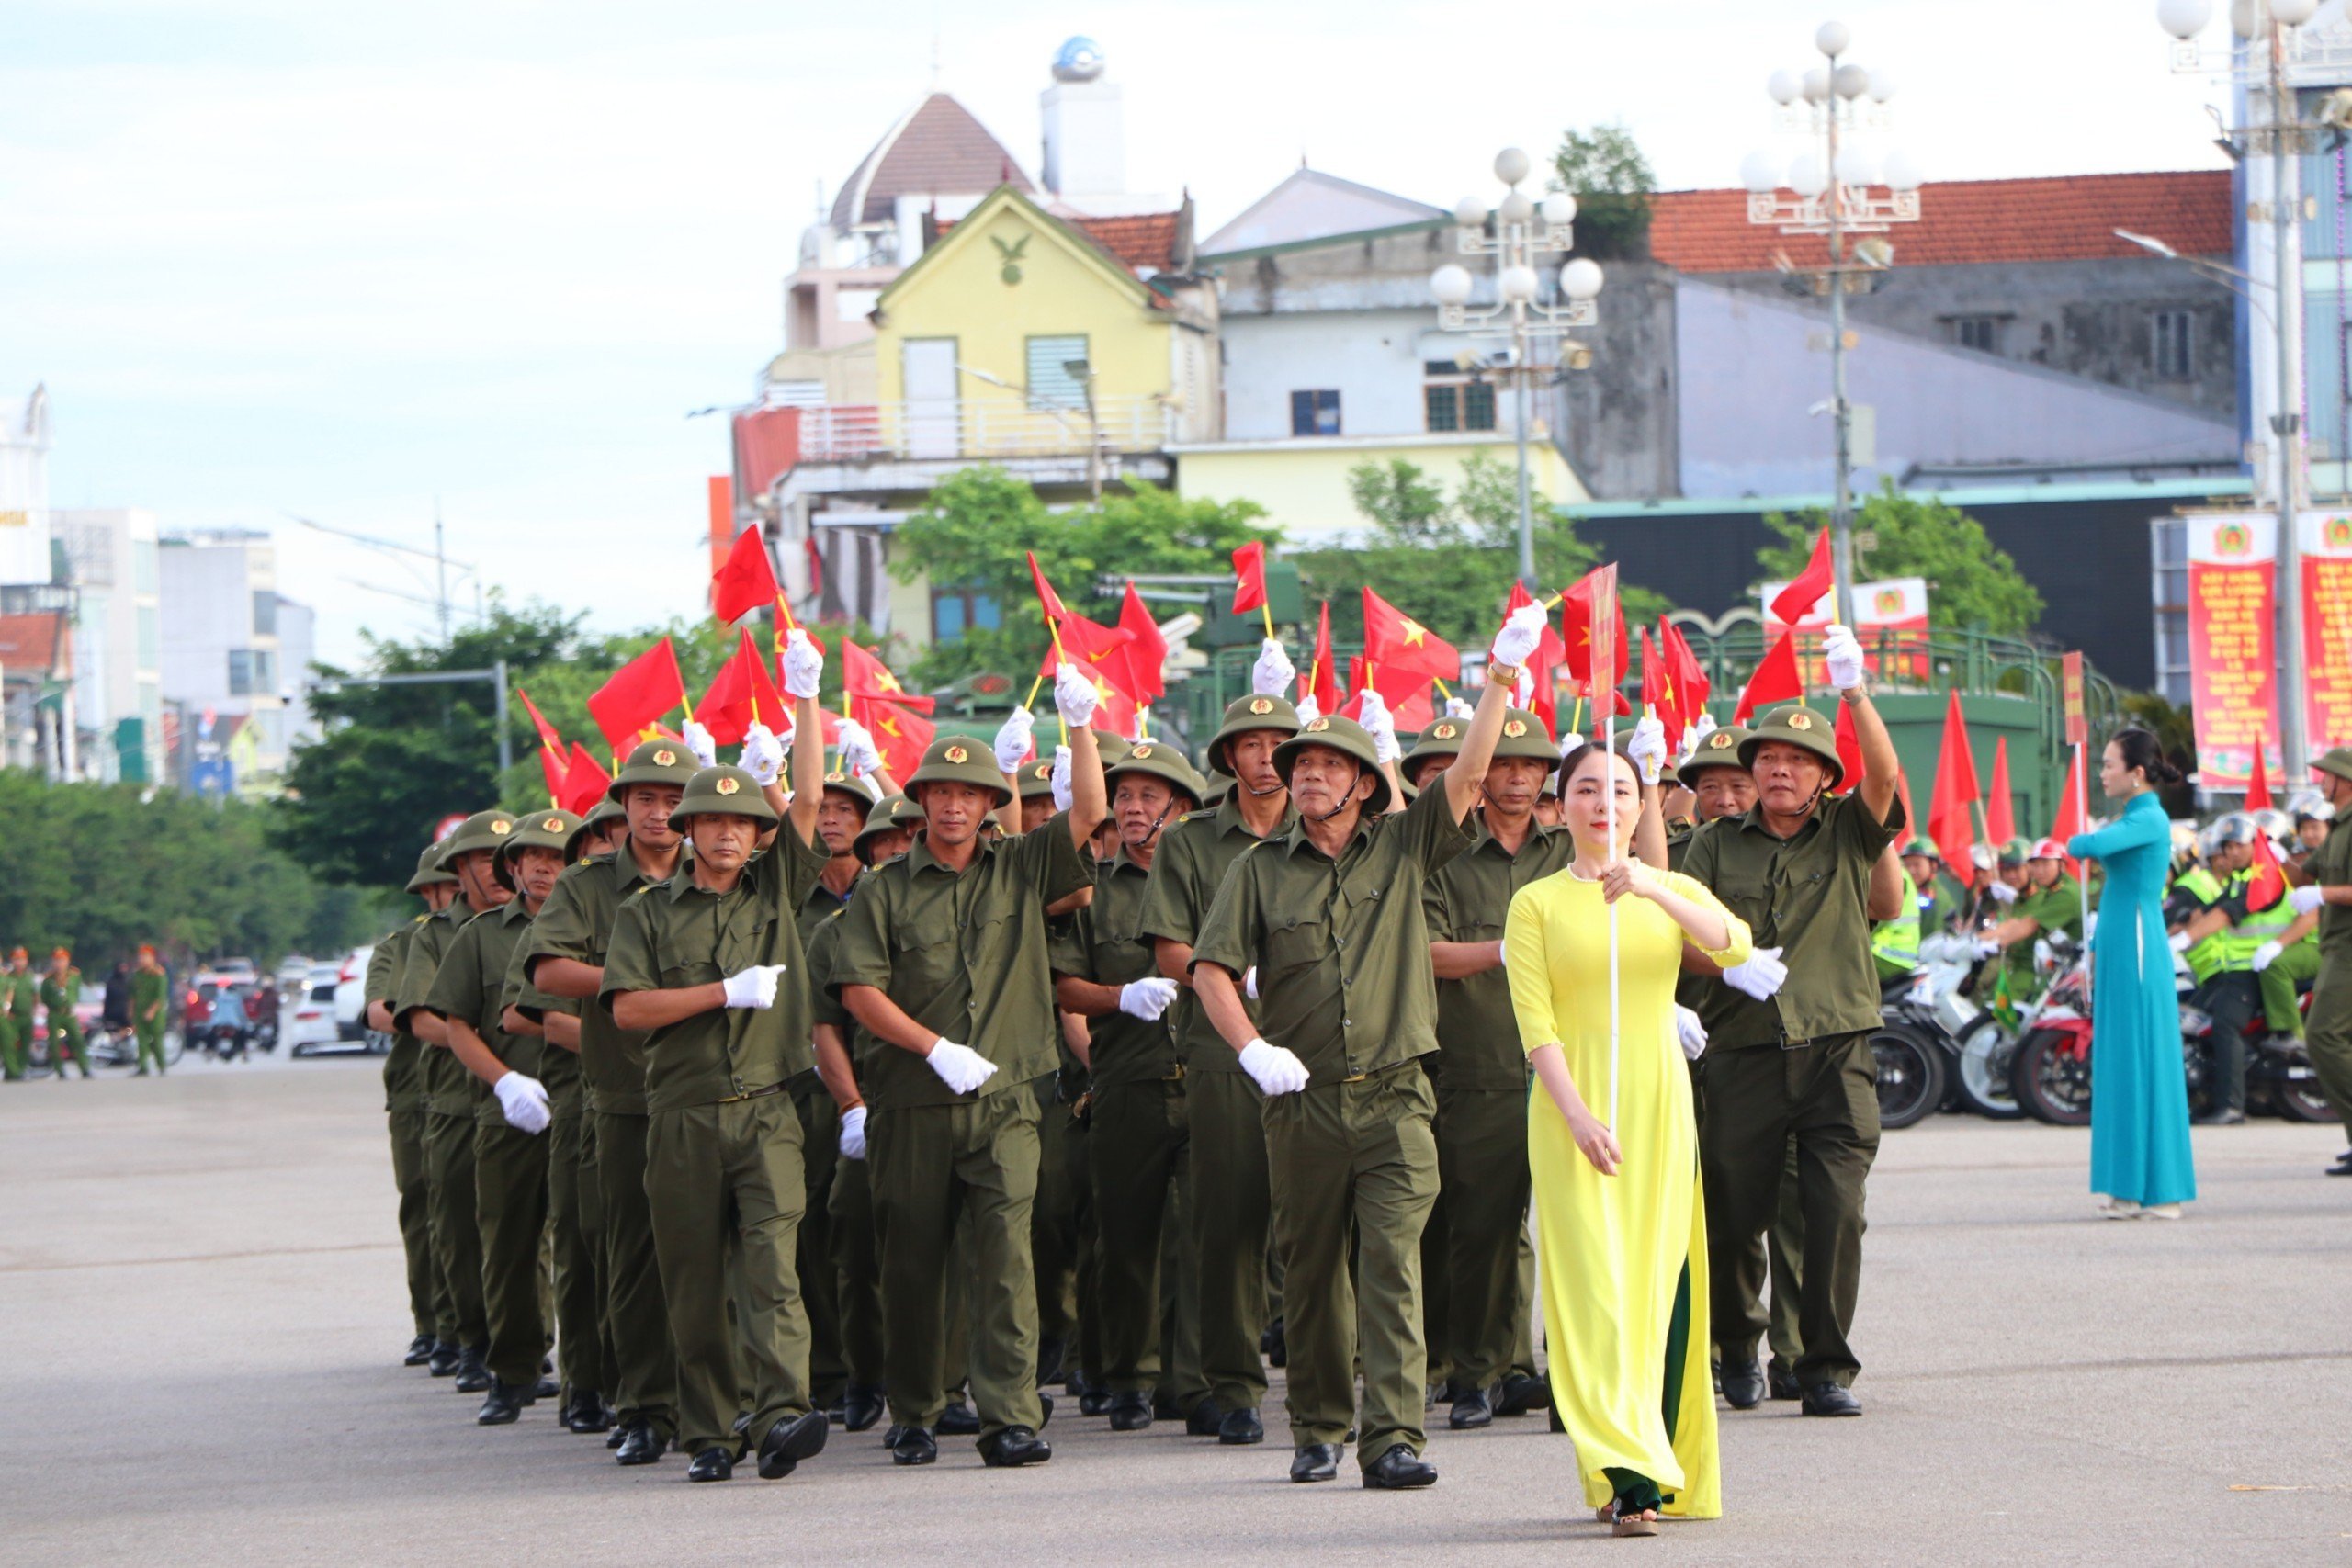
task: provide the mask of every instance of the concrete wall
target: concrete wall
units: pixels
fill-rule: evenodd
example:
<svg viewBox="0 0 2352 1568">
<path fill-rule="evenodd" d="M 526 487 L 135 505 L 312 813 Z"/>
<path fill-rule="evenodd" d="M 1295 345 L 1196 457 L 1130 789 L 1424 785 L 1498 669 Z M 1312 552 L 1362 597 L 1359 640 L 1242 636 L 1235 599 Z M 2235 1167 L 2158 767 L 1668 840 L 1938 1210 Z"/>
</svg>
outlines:
<svg viewBox="0 0 2352 1568">
<path fill-rule="evenodd" d="M 1343 437 L 1419 435 L 1425 431 L 1423 358 L 1452 355 L 1458 341 L 1433 342 L 1435 309 L 1425 306 L 1417 310 L 1350 310 L 1304 313 L 1227 315 L 1223 326 L 1226 436 L 1233 441 L 1287 440 L 1293 435 L 1290 394 L 1295 390 L 1334 389 L 1340 393 L 1340 430 Z M 1508 398 L 1499 398 L 1498 419 L 1509 422 Z"/>
<path fill-rule="evenodd" d="M 1577 334 L 1593 351 L 1589 368 L 1566 373 L 1554 392 L 1555 438 L 1585 486 L 1597 500 L 1669 498 L 1681 493 L 1679 407 L 1681 371 L 1678 351 L 1676 299 L 1678 274 L 1657 264 L 1619 262 L 1608 265 L 1598 325 Z"/>
<path fill-rule="evenodd" d="M 1510 468 L 1516 460 L 1510 438 L 1442 436 L 1286 441 L 1262 444 L 1236 443 L 1175 449 L 1179 494 L 1222 501 L 1247 499 L 1260 503 L 1295 543 L 1327 542 L 1332 535 L 1366 526 L 1368 522 L 1354 507 L 1349 492 L 1348 471 L 1363 462 L 1411 461 L 1451 492 L 1459 482 L 1464 465 L 1478 452 Z M 1566 503 L 1587 499 L 1575 475 L 1549 442 L 1537 441 L 1531 446 L 1531 481 L 1534 495 Z"/>
</svg>

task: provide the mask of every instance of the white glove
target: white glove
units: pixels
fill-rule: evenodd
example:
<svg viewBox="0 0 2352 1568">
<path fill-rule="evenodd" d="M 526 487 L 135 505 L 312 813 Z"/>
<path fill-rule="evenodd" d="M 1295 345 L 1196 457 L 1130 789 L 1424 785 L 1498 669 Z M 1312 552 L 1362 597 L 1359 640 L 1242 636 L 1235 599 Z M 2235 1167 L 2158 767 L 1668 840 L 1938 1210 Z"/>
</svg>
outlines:
<svg viewBox="0 0 2352 1568">
<path fill-rule="evenodd" d="M 1756 949 L 1747 961 L 1724 970 L 1722 976 L 1726 983 L 1757 1000 L 1770 1000 L 1785 982 L 1788 972 L 1781 958 L 1782 947 Z"/>
<path fill-rule="evenodd" d="M 1532 666 L 1521 666 L 1512 694 L 1513 705 L 1523 709 L 1532 709 L 1536 694 L 1536 674 Z"/>
<path fill-rule="evenodd" d="M 1252 668 L 1253 694 L 1279 697 L 1286 696 L 1294 690 L 1296 678 L 1295 669 L 1282 644 L 1272 637 L 1262 639 L 1261 652 Z"/>
<path fill-rule="evenodd" d="M 1258 972 L 1256 965 L 1251 965 L 1245 971 L 1242 980 L 1242 989 L 1246 998 L 1250 1000 L 1260 999 L 1257 981 Z"/>
<path fill-rule="evenodd" d="M 1373 739 L 1376 761 L 1385 762 L 1398 761 L 1402 753 L 1396 739 L 1393 716 L 1377 691 L 1368 688 L 1363 693 L 1359 721 Z"/>
<path fill-rule="evenodd" d="M 786 965 L 754 965 L 726 977 L 722 983 L 727 1009 L 767 1010 L 774 1005 L 777 991 L 777 977 L 785 971 Z"/>
<path fill-rule="evenodd" d="M 690 720 L 684 726 L 682 738 L 686 748 L 702 768 L 709 768 L 717 765 L 717 745 L 709 730 L 698 722 Z"/>
<path fill-rule="evenodd" d="M 1667 746 L 1664 724 L 1654 716 L 1645 716 L 1636 723 L 1625 749 L 1625 754 L 1635 765 L 1645 785 L 1659 782 L 1667 758 Z"/>
<path fill-rule="evenodd" d="M 1833 624 L 1825 632 L 1823 643 L 1823 656 L 1831 683 L 1841 693 L 1853 690 L 1862 684 L 1865 673 L 1864 657 L 1860 644 L 1850 627 Z"/>
<path fill-rule="evenodd" d="M 2296 915 L 2307 914 L 2320 908 L 2324 902 L 2324 891 L 2320 886 L 2313 885 L 2292 887 L 2287 895 Z"/>
<path fill-rule="evenodd" d="M 838 1134 L 838 1149 L 842 1157 L 854 1160 L 865 1160 L 867 1153 L 865 1129 L 867 1109 L 861 1105 L 845 1111 L 841 1118 Z"/>
<path fill-rule="evenodd" d="M 1702 1055 L 1708 1043 L 1708 1036 L 1699 1016 L 1693 1010 L 1677 1005 L 1675 1010 L 1677 1035 L 1686 1060 L 1696 1061 Z"/>
<path fill-rule="evenodd" d="M 1475 717 L 1475 707 L 1460 696 L 1451 696 L 1446 699 L 1443 709 L 1444 716 L 1465 720 Z"/>
<path fill-rule="evenodd" d="M 1120 988 L 1118 1006 L 1122 1012 L 1142 1021 L 1156 1021 L 1171 1006 L 1181 988 L 1176 981 L 1163 977 L 1149 977 L 1127 983 Z"/>
<path fill-rule="evenodd" d="M 2005 883 L 1996 880 L 1987 888 L 1988 893 L 1996 902 L 2005 906 L 2014 904 L 2018 897 L 2018 891 Z"/>
<path fill-rule="evenodd" d="M 764 725 L 754 722 L 747 731 L 738 763 L 763 787 L 776 784 L 782 775 L 786 755 L 784 741 Z"/>
<path fill-rule="evenodd" d="M 1498 966 L 1508 972 L 1508 944 L 1505 941 L 1496 942 Z"/>
<path fill-rule="evenodd" d="M 1541 604 L 1528 604 L 1512 612 L 1492 642 L 1490 655 L 1491 660 L 1513 667 L 1524 666 L 1537 650 L 1548 621 L 1548 612 Z"/>
<path fill-rule="evenodd" d="M 1034 716 L 1025 708 L 1017 708 L 1009 715 L 996 734 L 992 745 L 999 771 L 1007 774 L 1016 773 L 1033 750 Z"/>
<path fill-rule="evenodd" d="M 1996 956 L 2002 951 L 2001 944 L 1989 939 L 1979 939 L 1974 944 L 1974 952 L 1978 958 L 1990 958 Z"/>
<path fill-rule="evenodd" d="M 1322 716 L 1319 705 L 1312 695 L 1300 698 L 1295 706 L 1302 728 Z"/>
<path fill-rule="evenodd" d="M 2192 944 L 2191 939 L 2186 931 L 2173 932 L 2168 939 L 2168 946 L 2173 953 L 2185 954 Z"/>
<path fill-rule="evenodd" d="M 851 719 L 842 719 L 839 727 L 837 744 L 842 769 L 854 777 L 864 779 L 880 769 L 882 762 L 878 749 L 870 733 L 862 724 Z"/>
<path fill-rule="evenodd" d="M 1309 1082 L 1309 1072 L 1295 1055 L 1284 1048 L 1274 1046 L 1261 1038 L 1253 1038 L 1239 1054 L 1239 1064 L 1266 1096 L 1276 1096 L 1303 1090 Z"/>
<path fill-rule="evenodd" d="M 1049 780 L 1054 804 L 1057 811 L 1069 811 L 1074 800 L 1071 775 L 1073 757 L 1070 748 L 1066 745 L 1057 745 Z"/>
<path fill-rule="evenodd" d="M 2283 953 L 2282 944 L 2274 939 L 2265 942 L 2256 948 L 2252 955 L 2251 961 L 2253 971 L 2258 974 L 2264 971 Z"/>
<path fill-rule="evenodd" d="M 1091 677 L 1074 664 L 1063 662 L 1057 666 L 1054 687 L 1057 708 L 1062 720 L 1072 728 L 1084 727 L 1090 723 L 1099 705 L 1101 694 Z"/>
<path fill-rule="evenodd" d="M 1682 756 L 1684 762 L 1696 754 L 1702 740 L 1718 727 L 1710 715 L 1702 712 L 1686 729 Z"/>
<path fill-rule="evenodd" d="M 820 694 L 825 657 L 804 629 L 794 627 L 788 633 L 784 652 L 786 693 L 794 699 L 814 699 Z"/>
<path fill-rule="evenodd" d="M 967 1046 L 943 1038 L 935 1042 L 926 1059 L 934 1072 L 953 1092 L 960 1095 L 974 1093 L 998 1070 L 995 1065 Z"/>
<path fill-rule="evenodd" d="M 508 1125 L 527 1134 L 536 1134 L 545 1130 L 549 1123 L 550 1114 L 548 1093 L 541 1081 L 511 1070 L 492 1085 Z"/>
</svg>

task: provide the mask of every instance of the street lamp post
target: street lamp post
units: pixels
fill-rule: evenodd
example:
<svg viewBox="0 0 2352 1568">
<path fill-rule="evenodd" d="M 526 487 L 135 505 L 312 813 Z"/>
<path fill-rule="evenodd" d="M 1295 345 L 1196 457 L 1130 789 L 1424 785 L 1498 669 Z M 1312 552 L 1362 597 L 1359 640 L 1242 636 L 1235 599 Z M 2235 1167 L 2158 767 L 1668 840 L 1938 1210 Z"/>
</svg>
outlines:
<svg viewBox="0 0 2352 1568">
<path fill-rule="evenodd" d="M 1893 261 L 1893 247 L 1883 241 L 1862 241 L 1849 261 L 1847 247 L 1849 236 L 1883 234 L 1896 224 L 1918 220 L 1920 175 L 1911 161 L 1896 151 L 1881 162 L 1868 152 L 1864 137 L 1884 128 L 1884 106 L 1895 91 L 1891 76 L 1848 61 L 1851 32 L 1841 23 L 1830 20 L 1817 29 L 1814 42 L 1826 62 L 1801 73 L 1782 70 L 1769 78 L 1768 92 L 1783 111 L 1783 122 L 1817 143 L 1787 164 L 1770 150 L 1750 153 L 1742 165 L 1742 181 L 1748 193 L 1748 222 L 1792 235 L 1825 235 L 1829 254 L 1826 266 L 1784 268 L 1804 292 L 1829 297 L 1835 472 L 1832 519 L 1836 619 L 1853 625 L 1852 412 L 1847 388 L 1847 296 L 1870 291 Z"/>
<path fill-rule="evenodd" d="M 1505 329 L 1512 341 L 1508 373 L 1513 388 L 1516 429 L 1519 578 L 1532 593 L 1536 591 L 1529 450 L 1532 379 L 1552 372 L 1532 363 L 1537 342 L 1562 339 L 1561 348 L 1582 349 L 1564 340 L 1566 332 L 1598 323 L 1597 299 L 1605 281 L 1600 265 L 1587 258 L 1571 259 L 1560 267 L 1554 296 L 1545 300 L 1535 260 L 1541 255 L 1573 250 L 1577 200 L 1570 193 L 1554 193 L 1538 199 L 1519 188 L 1532 168 L 1523 150 L 1511 146 L 1498 153 L 1492 168 L 1508 189 L 1500 203 L 1490 209 L 1483 198 L 1468 196 L 1455 209 L 1459 254 L 1493 259 L 1495 303 L 1474 306 L 1475 279 L 1469 268 L 1456 262 L 1442 265 L 1431 275 L 1430 290 L 1438 304 L 1440 328 L 1445 332 L 1490 336 Z"/>
</svg>

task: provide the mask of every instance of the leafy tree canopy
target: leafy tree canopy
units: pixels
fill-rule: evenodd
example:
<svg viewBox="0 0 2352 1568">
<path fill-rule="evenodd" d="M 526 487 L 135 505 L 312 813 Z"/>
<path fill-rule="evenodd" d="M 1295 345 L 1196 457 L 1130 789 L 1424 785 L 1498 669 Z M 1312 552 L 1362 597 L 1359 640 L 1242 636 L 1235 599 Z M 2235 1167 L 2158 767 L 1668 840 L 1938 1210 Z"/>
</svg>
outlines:
<svg viewBox="0 0 2352 1568">
<path fill-rule="evenodd" d="M 1554 155 L 1551 188 L 1568 192 L 1577 197 L 1577 254 L 1600 260 L 1646 258 L 1656 176 L 1632 133 L 1622 125 L 1603 125 L 1586 131 L 1566 130 Z"/>
<path fill-rule="evenodd" d="M 2045 604 L 2007 553 L 1995 547 L 1977 521 L 1939 499 L 1906 496 L 1888 479 L 1878 491 L 1864 499 L 1856 520 L 1859 581 L 1917 576 L 1928 580 L 1930 626 L 1941 629 L 1975 629 L 2022 637 L 2033 632 Z M 1830 524 L 1827 512 L 1815 508 L 1793 519 L 1775 513 L 1764 519 L 1784 542 L 1758 553 L 1767 581 L 1789 579 L 1804 569 L 1819 531 Z"/>
</svg>

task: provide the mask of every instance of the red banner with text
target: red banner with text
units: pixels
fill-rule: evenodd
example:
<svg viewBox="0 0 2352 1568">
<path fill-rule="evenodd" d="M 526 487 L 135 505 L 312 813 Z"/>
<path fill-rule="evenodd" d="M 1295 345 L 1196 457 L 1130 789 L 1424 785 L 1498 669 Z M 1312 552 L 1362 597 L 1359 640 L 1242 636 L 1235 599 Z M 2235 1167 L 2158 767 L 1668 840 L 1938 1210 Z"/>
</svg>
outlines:
<svg viewBox="0 0 2352 1568">
<path fill-rule="evenodd" d="M 2352 513 L 2303 513 L 2301 533 L 2303 643 L 2307 748 L 2313 757 L 2334 747 L 2352 744 Z"/>
<path fill-rule="evenodd" d="M 2276 519 L 2261 514 L 2227 514 L 2187 518 L 2188 573 L 2188 625 L 2192 698 L 2200 788 L 2209 791 L 2241 791 L 2250 783 L 2255 748 L 2266 740 L 2267 762 L 2275 777 L 2278 768 L 2278 711 L 2275 635 Z"/>
</svg>

